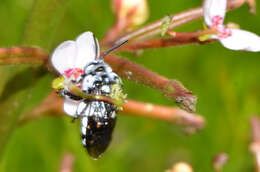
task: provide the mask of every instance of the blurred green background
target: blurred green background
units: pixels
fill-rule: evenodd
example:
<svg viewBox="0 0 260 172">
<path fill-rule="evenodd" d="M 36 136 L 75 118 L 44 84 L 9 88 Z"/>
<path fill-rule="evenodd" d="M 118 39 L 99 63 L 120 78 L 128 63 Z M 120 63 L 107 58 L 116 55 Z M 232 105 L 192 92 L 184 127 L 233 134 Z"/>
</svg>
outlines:
<svg viewBox="0 0 260 172">
<path fill-rule="evenodd" d="M 213 156 L 221 151 L 229 154 L 229 160 L 223 171 L 238 172 L 253 171 L 253 159 L 248 150 L 251 137 L 249 118 L 253 114 L 260 114 L 259 104 L 260 100 L 260 72 L 259 68 L 260 60 L 259 53 L 239 52 L 227 50 L 218 43 L 204 45 L 190 45 L 179 47 L 173 47 L 161 49 L 146 50 L 137 58 L 130 54 L 124 55 L 142 65 L 166 77 L 179 80 L 198 97 L 197 113 L 202 114 L 207 121 L 207 125 L 202 131 L 191 136 L 186 136 L 179 127 L 162 121 L 119 115 L 112 143 L 102 158 L 96 161 L 90 159 L 81 145 L 78 123 L 71 123 L 70 118 L 66 116 L 58 118 L 45 117 L 16 128 L 9 138 L 0 166 L 0 171 L 6 172 L 29 171 L 47 172 L 58 171 L 62 157 L 67 152 L 71 152 L 75 157 L 74 171 L 89 171 L 93 172 L 106 171 L 120 172 L 125 171 L 163 171 L 169 168 L 178 161 L 185 161 L 191 164 L 196 172 L 208 172 L 213 171 L 211 163 Z M 114 19 L 108 0 L 75 0 L 71 1 L 63 0 L 38 0 L 38 9 L 47 4 L 48 9 L 31 12 L 33 0 L 0 0 L 0 46 L 4 47 L 24 45 L 39 46 L 50 52 L 62 41 L 75 38 L 79 34 L 90 29 L 100 40 L 113 23 Z M 176 13 L 200 5 L 202 1 L 182 0 L 167 0 L 161 1 L 149 0 L 150 14 L 149 23 L 170 14 Z M 128 81 L 124 81 L 124 89 L 129 98 L 165 105 L 173 106 L 173 102 L 167 99 L 156 90 Z M 260 34 L 260 15 L 255 16 L 248 13 L 248 7 L 244 6 L 227 14 L 226 22 L 230 21 L 240 24 L 241 28 Z M 47 75 L 34 85 L 32 100 L 25 105 L 28 109 L 38 103 L 50 90 L 50 82 L 53 76 Z M 0 67 L 2 81 L 0 85 L 1 94 L 12 92 L 12 88 L 4 88 L 5 84 L 16 66 Z M 202 20 L 193 23 L 177 29 L 177 31 L 189 31 L 200 29 Z M 31 77 L 31 71 L 36 69 L 28 69 L 16 82 L 17 86 L 24 81 L 24 77 Z M 51 18 L 39 23 L 36 22 L 49 15 Z M 29 17 L 34 18 L 34 22 L 26 26 Z M 1 115 L 6 110 L 5 106 L 1 106 L 0 120 L 2 120 Z"/>
</svg>

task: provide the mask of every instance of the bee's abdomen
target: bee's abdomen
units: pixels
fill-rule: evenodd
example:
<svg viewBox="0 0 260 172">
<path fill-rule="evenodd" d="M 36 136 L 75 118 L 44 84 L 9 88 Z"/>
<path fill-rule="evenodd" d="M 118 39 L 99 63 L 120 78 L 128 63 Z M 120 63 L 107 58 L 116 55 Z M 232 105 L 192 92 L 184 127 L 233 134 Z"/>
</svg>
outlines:
<svg viewBox="0 0 260 172">
<path fill-rule="evenodd" d="M 88 102 L 87 109 L 86 107 L 85 113 L 89 114 L 82 117 L 82 143 L 87 150 L 90 156 L 94 158 L 98 158 L 106 149 L 111 141 L 113 130 L 115 126 L 116 120 L 116 108 L 111 104 L 106 102 L 100 101 L 95 101 L 91 102 Z"/>
</svg>

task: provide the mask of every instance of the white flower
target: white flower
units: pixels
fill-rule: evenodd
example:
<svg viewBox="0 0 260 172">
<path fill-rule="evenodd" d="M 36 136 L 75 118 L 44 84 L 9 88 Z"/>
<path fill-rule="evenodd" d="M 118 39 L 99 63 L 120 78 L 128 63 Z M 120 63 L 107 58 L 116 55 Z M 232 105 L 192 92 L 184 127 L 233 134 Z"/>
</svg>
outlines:
<svg viewBox="0 0 260 172">
<path fill-rule="evenodd" d="M 242 50 L 255 52 L 260 51 L 260 37 L 257 35 L 253 33 L 246 31 L 238 29 L 228 28 L 223 24 L 224 20 L 227 3 L 227 0 L 204 0 L 203 8 L 204 16 L 204 20 L 207 26 L 212 29 L 216 30 L 218 33 L 214 35 L 210 35 L 212 39 L 218 39 L 224 47 L 225 47 L 232 50 Z"/>
<path fill-rule="evenodd" d="M 143 23 L 147 20 L 149 13 L 148 9 L 147 0 L 112 0 L 112 7 L 116 13 L 118 20 L 123 19 L 123 20 L 127 19 L 130 25 L 134 26 L 135 25 L 139 25 Z"/>
<path fill-rule="evenodd" d="M 94 36 L 92 32 L 84 32 L 84 33 L 78 36 L 75 41 L 70 40 L 62 43 L 55 49 L 51 57 L 51 62 L 54 67 L 65 79 L 65 83 L 68 81 L 76 80 L 83 74 L 83 70 L 86 65 L 90 62 L 98 58 L 100 54 L 100 52 L 99 45 L 97 40 Z M 73 100 L 67 97 L 65 97 L 64 108 L 65 113 L 66 113 L 71 116 L 75 117 L 77 108 L 79 104 L 82 101 Z M 65 85 L 65 90 L 66 88 L 66 83 Z M 76 85 L 77 86 L 81 87 L 79 86 L 81 85 Z"/>
<path fill-rule="evenodd" d="M 76 41 L 69 40 L 62 43 L 55 49 L 51 57 L 51 62 L 55 69 L 62 75 L 66 75 L 75 69 L 83 69 L 86 65 L 88 63 L 94 60 L 99 57 L 99 45 L 97 40 L 94 36 L 92 32 L 84 32 L 83 34 L 79 35 L 76 39 Z"/>
</svg>

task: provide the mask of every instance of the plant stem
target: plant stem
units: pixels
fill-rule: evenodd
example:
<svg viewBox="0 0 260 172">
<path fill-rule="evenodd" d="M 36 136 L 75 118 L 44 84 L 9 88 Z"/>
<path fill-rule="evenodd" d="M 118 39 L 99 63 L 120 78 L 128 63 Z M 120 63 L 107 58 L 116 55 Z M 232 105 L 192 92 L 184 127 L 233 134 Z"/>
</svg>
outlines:
<svg viewBox="0 0 260 172">
<path fill-rule="evenodd" d="M 139 102 L 131 100 L 127 100 L 125 104 L 123 105 L 123 109 L 120 113 L 133 116 L 137 116 L 162 120 L 183 126 L 192 128 L 198 130 L 203 128 L 205 124 L 203 117 L 195 114 L 189 113 L 183 110 L 176 108 L 168 107 L 164 106 L 154 105 L 150 103 Z M 41 104 L 33 109 L 30 113 L 26 115 L 21 118 L 19 124 L 23 124 L 32 120 L 37 119 L 45 115 L 60 116 L 64 113 L 62 109 L 64 100 L 60 97 L 57 96 L 55 92 L 52 92 Z"/>
<path fill-rule="evenodd" d="M 186 110 L 191 112 L 195 111 L 196 100 L 196 96 L 192 95 L 192 92 L 188 91 L 181 83 L 175 80 L 170 80 L 151 71 L 135 63 L 121 57 L 110 54 L 106 56 L 104 60 L 109 64 L 110 64 L 113 69 L 113 71 L 120 75 L 122 78 L 134 81 L 148 86 L 156 89 L 160 91 L 167 97 L 175 100 L 176 103 Z M 23 48 L 20 48 L 18 52 L 14 51 L 13 54 L 9 54 L 13 58 L 8 58 L 4 53 L 0 54 L 0 55 L 5 56 L 3 63 L 5 64 L 9 64 L 13 62 L 26 64 L 31 63 L 41 64 L 43 63 L 47 65 L 46 60 L 50 57 L 38 55 L 44 53 L 39 53 L 40 49 L 35 50 L 31 47 L 32 53 L 36 52 L 33 57 L 19 58 L 20 57 L 14 58 L 16 53 L 21 54 Z M 29 48 L 25 48 L 25 51 L 29 54 L 28 52 Z M 2 47 L 2 52 L 9 52 L 5 51 Z M 1 59 L 0 62 L 1 65 Z"/>
<path fill-rule="evenodd" d="M 171 38 L 159 38 L 147 40 L 141 42 L 133 43 L 128 44 L 117 49 L 116 51 L 134 51 L 142 49 L 159 48 L 167 47 L 172 46 L 179 46 L 187 44 L 202 44 L 216 42 L 213 40 L 202 41 L 198 38 L 206 31 L 202 30 L 199 30 L 201 31 L 189 32 L 173 32 L 174 34 L 175 35 Z"/>
<path fill-rule="evenodd" d="M 195 110 L 196 100 L 196 96 L 192 95 L 192 92 L 188 91 L 181 83 L 175 80 L 170 80 L 137 64 L 130 61 L 126 59 L 113 55 L 108 55 L 105 57 L 105 61 L 110 64 L 114 71 L 122 77 L 148 86 L 156 89 L 160 91 L 167 97 L 175 100 L 176 103 L 186 110 L 190 112 L 194 112 Z"/>
<path fill-rule="evenodd" d="M 138 116 L 157 119 L 163 120 L 177 124 L 182 126 L 191 127 L 195 129 L 201 129 L 204 127 L 205 123 L 204 119 L 200 116 L 195 114 L 192 114 L 180 109 L 176 108 L 154 105 L 150 103 L 139 102 L 131 100 L 128 100 L 123 106 L 123 114 Z"/>
<path fill-rule="evenodd" d="M 252 141 L 250 145 L 250 149 L 254 157 L 255 163 L 255 171 L 258 172 L 260 171 L 260 122 L 257 116 L 252 116 L 251 119 L 251 123 L 252 137 Z"/>
<path fill-rule="evenodd" d="M 71 172 L 74 170 L 72 170 L 75 159 L 73 155 L 70 153 L 66 153 L 63 157 L 61 163 L 59 172 Z"/>
<path fill-rule="evenodd" d="M 146 39 L 149 37 L 160 34 L 161 32 L 161 26 L 164 21 L 164 18 L 161 19 L 155 22 L 132 32 L 126 34 L 118 38 L 115 42 L 116 43 L 120 42 L 124 40 L 128 40 L 129 42 L 133 42 L 133 41 Z M 203 11 L 202 7 L 198 7 L 192 9 L 181 12 L 177 14 L 170 15 L 171 21 L 171 25 L 170 23 L 169 29 L 172 29 L 198 19 L 203 16 Z M 249 3 L 249 1 L 247 0 L 229 0 L 228 3 L 228 8 L 227 10 L 238 8 L 245 3 Z"/>
</svg>

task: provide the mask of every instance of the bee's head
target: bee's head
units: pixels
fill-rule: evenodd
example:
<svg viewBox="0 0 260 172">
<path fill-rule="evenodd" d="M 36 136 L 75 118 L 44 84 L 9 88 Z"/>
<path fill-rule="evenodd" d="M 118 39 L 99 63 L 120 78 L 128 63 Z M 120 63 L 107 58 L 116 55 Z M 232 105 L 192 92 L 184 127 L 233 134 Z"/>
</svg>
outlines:
<svg viewBox="0 0 260 172">
<path fill-rule="evenodd" d="M 98 60 L 94 61 L 90 63 L 87 65 L 86 66 L 84 70 L 84 74 L 87 75 L 91 74 L 92 75 L 97 75 L 103 73 L 108 73 L 112 72 L 112 70 L 106 63 L 105 64 L 103 60 Z"/>
</svg>

